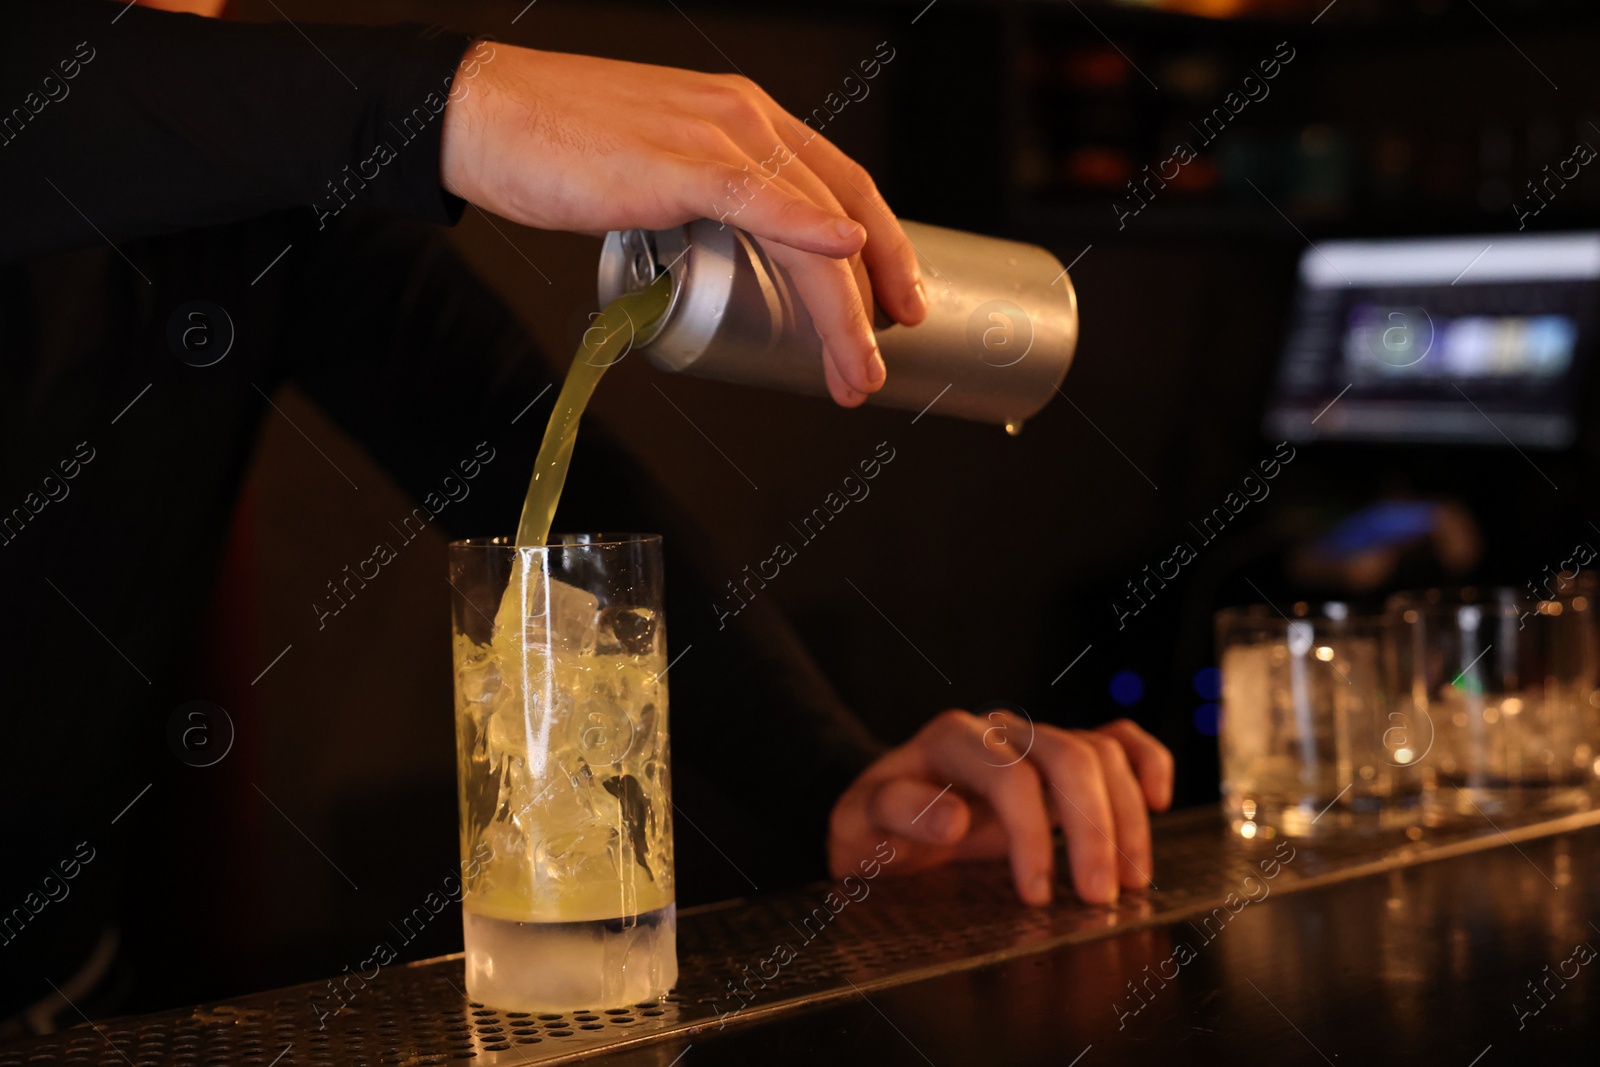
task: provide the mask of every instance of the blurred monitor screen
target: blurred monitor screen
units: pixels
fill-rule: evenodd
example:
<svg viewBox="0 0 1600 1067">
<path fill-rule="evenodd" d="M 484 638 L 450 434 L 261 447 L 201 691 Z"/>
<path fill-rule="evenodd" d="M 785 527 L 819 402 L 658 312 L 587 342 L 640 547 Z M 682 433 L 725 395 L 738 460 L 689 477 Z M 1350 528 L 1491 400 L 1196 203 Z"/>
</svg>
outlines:
<svg viewBox="0 0 1600 1067">
<path fill-rule="evenodd" d="M 1295 304 L 1275 391 L 1264 420 L 1267 434 L 1295 441 L 1327 440 L 1496 444 L 1547 449 L 1567 448 L 1576 438 L 1579 382 L 1594 341 L 1594 313 L 1600 293 L 1600 232 L 1459 238 L 1329 241 L 1308 249 L 1300 259 Z"/>
</svg>

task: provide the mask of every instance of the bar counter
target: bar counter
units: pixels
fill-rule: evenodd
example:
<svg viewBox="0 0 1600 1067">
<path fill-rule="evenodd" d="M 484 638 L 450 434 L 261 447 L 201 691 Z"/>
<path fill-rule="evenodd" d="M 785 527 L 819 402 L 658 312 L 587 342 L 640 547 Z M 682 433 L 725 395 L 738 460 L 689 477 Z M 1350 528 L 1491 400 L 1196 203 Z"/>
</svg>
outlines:
<svg viewBox="0 0 1600 1067">
<path fill-rule="evenodd" d="M 1062 899 L 1046 910 L 1017 904 L 1003 864 L 962 866 L 913 878 L 892 878 L 892 856 L 870 877 L 685 910 L 679 918 L 680 986 L 665 1002 L 561 1015 L 508 1014 L 468 1003 L 458 955 L 193 1008 L 103 1022 L 0 1047 L 0 1067 L 47 1063 L 181 1067 L 601 1063 L 606 1065 L 888 1063 L 900 1064 L 1049 1063 L 1060 1067 L 1181 1062 L 1357 1063 L 1417 1060 L 1470 1067 L 1510 1062 L 1590 1062 L 1597 1032 L 1594 945 L 1600 941 L 1600 810 L 1541 821 L 1483 820 L 1410 838 L 1243 841 L 1209 808 L 1156 819 L 1156 887 L 1104 909 Z"/>
</svg>

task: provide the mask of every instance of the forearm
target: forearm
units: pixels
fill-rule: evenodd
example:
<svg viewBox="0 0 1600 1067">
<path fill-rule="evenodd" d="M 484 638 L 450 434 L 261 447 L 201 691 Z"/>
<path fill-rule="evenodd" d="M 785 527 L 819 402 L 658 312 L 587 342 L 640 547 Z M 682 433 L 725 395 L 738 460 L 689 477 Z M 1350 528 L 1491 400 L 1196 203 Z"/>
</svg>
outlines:
<svg viewBox="0 0 1600 1067">
<path fill-rule="evenodd" d="M 232 23 L 93 0 L 17 4 L 0 42 L 0 196 L 8 206 L 8 221 L 0 231 L 0 262 L 59 250 L 250 218 L 274 209 L 304 207 L 311 229 L 350 202 L 442 222 L 458 218 L 460 205 L 439 183 L 440 136 L 456 70 L 470 42 L 465 35 L 417 26 L 371 27 Z"/>
</svg>

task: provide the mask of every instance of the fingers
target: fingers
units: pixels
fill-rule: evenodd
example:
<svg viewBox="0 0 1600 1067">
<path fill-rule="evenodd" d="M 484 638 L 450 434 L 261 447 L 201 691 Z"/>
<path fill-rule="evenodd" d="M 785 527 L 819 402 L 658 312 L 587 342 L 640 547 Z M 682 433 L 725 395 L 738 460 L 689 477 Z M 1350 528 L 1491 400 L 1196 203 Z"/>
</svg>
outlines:
<svg viewBox="0 0 1600 1067">
<path fill-rule="evenodd" d="M 844 407 L 857 406 L 886 379 L 886 370 L 873 331 L 868 309 L 871 304 L 870 286 L 856 253 L 866 238 L 861 226 L 811 199 L 786 177 L 765 178 L 759 168 L 749 162 L 738 168 L 726 162 L 704 166 L 702 181 L 710 181 L 721 197 L 713 202 L 722 206 L 714 217 L 727 218 L 736 211 L 739 225 L 755 235 L 772 258 L 786 268 L 822 342 L 825 380 L 831 396 Z M 795 162 L 794 179 L 816 181 Z M 824 187 L 814 195 L 833 201 Z M 711 186 L 700 192 L 709 196 Z"/>
<path fill-rule="evenodd" d="M 866 241 L 866 230 L 857 222 L 798 193 L 792 186 L 763 178 L 752 162 L 698 161 L 683 157 L 677 189 L 678 211 L 716 219 L 731 216 L 730 204 L 735 205 L 739 226 L 758 237 L 767 238 L 785 246 L 826 257 L 843 258 L 859 252 Z"/>
<path fill-rule="evenodd" d="M 1153 862 L 1148 811 L 1144 795 L 1120 744 L 1115 740 L 1100 733 L 1088 732 L 1077 735 L 1094 749 L 1110 803 L 1114 829 L 1109 831 L 1115 843 L 1119 884 L 1124 888 L 1139 889 L 1149 886 L 1153 878 Z"/>
<path fill-rule="evenodd" d="M 795 259 L 774 255 L 788 266 L 825 348 L 825 375 L 830 393 L 842 406 L 856 406 L 886 378 L 872 328 L 873 288 L 865 262 L 860 255 L 851 255 L 847 262 L 854 291 L 842 296 L 848 305 L 841 317 L 838 301 L 829 295 L 837 292 L 836 266 L 809 263 L 803 270 L 811 276 L 807 279 L 799 278 Z M 844 218 L 847 213 L 828 185 L 782 144 L 770 126 L 765 126 L 766 143 L 777 145 L 755 169 L 761 177 Z M 761 141 L 743 146 L 746 152 L 759 153 Z"/>
<path fill-rule="evenodd" d="M 1113 836 L 1118 828 L 1100 759 L 1094 746 L 1075 734 L 1049 729 L 1038 729 L 1030 756 L 1043 770 L 1050 801 L 1054 804 L 1065 833 L 1074 887 L 1080 897 L 1089 903 L 1109 904 L 1117 900 L 1119 879 L 1117 849 Z"/>
<path fill-rule="evenodd" d="M 898 868 L 908 873 L 955 859 L 1008 856 L 1019 895 L 1027 903 L 1044 904 L 1050 900 L 1054 860 L 1050 811 L 1064 829 L 1073 886 L 1084 902 L 1114 904 L 1121 889 L 1148 887 L 1154 869 L 1147 804 L 1171 802 L 1172 758 L 1159 743 L 1131 722 L 1121 721 L 1094 731 L 1062 730 L 1002 710 L 980 717 L 954 709 L 938 716 L 906 744 L 885 755 L 847 790 L 835 809 L 830 828 L 830 855 L 837 870 L 849 867 L 847 853 L 865 841 L 887 839 L 905 847 L 908 860 Z"/>
<path fill-rule="evenodd" d="M 866 227 L 867 239 L 862 255 L 871 277 L 873 293 L 878 303 L 898 322 L 913 326 L 927 317 L 928 301 L 915 250 L 867 171 L 824 137 L 803 126 L 781 109 L 774 117 L 779 133 L 787 138 L 802 162 L 824 181 L 845 211 Z"/>
<path fill-rule="evenodd" d="M 895 778 L 881 784 L 873 793 L 868 803 L 869 814 L 874 824 L 886 833 L 935 845 L 952 845 L 966 835 L 972 823 L 970 807 L 947 786 L 942 789 L 924 781 L 908 778 Z"/>
<path fill-rule="evenodd" d="M 1171 753 L 1151 735 L 1130 720 L 1122 719 L 1100 727 L 1098 731 L 1115 739 L 1119 743 L 1136 773 L 1149 807 L 1158 811 L 1165 811 L 1171 805 L 1174 780 L 1174 762 Z"/>
<path fill-rule="evenodd" d="M 711 91 L 714 99 L 708 101 L 721 123 L 745 153 L 762 162 L 763 172 L 773 176 L 781 172 L 820 204 L 836 208 L 866 226 L 867 240 L 860 269 L 864 305 L 871 311 L 873 294 L 895 320 L 913 326 L 926 316 L 927 302 L 914 249 L 867 171 L 818 133 L 798 121 L 752 81 L 736 76 L 721 80 Z"/>
<path fill-rule="evenodd" d="M 1121 747 L 1115 740 L 1091 733 L 1086 736 L 1099 752 L 1100 763 L 1114 818 L 1120 883 L 1123 888 L 1140 889 L 1148 887 L 1153 882 L 1154 864 L 1148 808 L 1139 783 Z"/>
<path fill-rule="evenodd" d="M 1034 722 L 1008 712 L 992 712 L 985 720 L 967 716 L 971 730 L 979 731 L 990 765 L 1024 760 L 1038 771 L 1046 801 L 1056 812 L 1065 834 L 1074 888 L 1087 903 L 1114 903 L 1121 888 L 1136 889 L 1150 885 L 1153 863 L 1146 798 L 1120 739 L 1104 732 L 1068 731 Z M 1130 722 L 1115 727 L 1150 765 L 1157 784 L 1170 799 L 1170 759 L 1165 750 Z M 1013 851 L 1019 842 L 1009 823 Z M 1006 819 L 998 804 L 990 797 L 1004 823 Z"/>
<path fill-rule="evenodd" d="M 843 793 L 830 814 L 828 838 L 829 869 L 836 878 L 855 871 L 860 862 L 887 844 L 895 850 L 894 872 L 908 874 L 938 866 L 966 853 L 968 830 L 974 819 L 966 801 L 919 778 L 922 761 L 907 745 L 885 754 Z M 1003 849 L 993 849 L 989 855 L 1004 855 Z"/>
<path fill-rule="evenodd" d="M 831 395 L 843 406 L 859 404 L 866 394 L 876 391 L 886 378 L 885 366 L 848 261 L 807 254 L 780 242 L 762 242 L 774 260 L 786 268 L 810 314 L 824 349 L 825 372 Z"/>
<path fill-rule="evenodd" d="M 867 238 L 870 242 L 870 222 L 859 217 L 858 213 L 846 211 L 832 188 L 798 157 L 763 117 L 758 133 L 750 134 L 742 144 L 741 151 L 758 160 L 755 169 L 761 177 L 788 185 L 795 193 L 842 217 L 853 217 L 869 226 Z M 873 305 L 873 290 L 866 264 L 860 254 L 849 257 L 863 306 L 869 313 Z"/>
<path fill-rule="evenodd" d="M 753 170 L 764 179 L 793 187 L 797 195 L 841 216 L 853 217 L 865 227 L 863 254 L 849 258 L 865 335 L 857 328 L 854 308 L 846 321 L 838 316 L 836 305 L 816 285 L 796 279 L 798 293 L 812 315 L 827 353 L 829 391 L 841 405 L 855 406 L 885 378 L 880 354 L 871 333 L 875 300 L 899 321 L 914 323 L 925 317 L 926 304 L 911 246 L 866 172 L 833 146 L 793 120 L 756 87 L 742 82 L 734 84 L 735 95 L 718 103 L 727 134 L 742 154 L 757 162 Z M 763 113 L 752 113 L 748 99 L 738 94 L 747 90 L 785 127 L 777 130 Z"/>
<path fill-rule="evenodd" d="M 855 406 L 882 385 L 887 373 L 873 332 L 874 284 L 882 286 L 884 308 L 901 321 L 919 322 L 926 310 L 918 280 L 914 252 L 865 171 L 790 118 L 791 136 L 774 129 L 768 114 L 784 115 L 758 87 L 741 78 L 722 78 L 705 85 L 705 103 L 717 121 L 694 120 L 684 133 L 693 152 L 713 157 L 694 194 L 715 204 L 707 217 L 736 223 L 759 238 L 775 260 L 787 268 L 824 346 L 825 379 L 831 396 L 843 406 Z M 816 256 L 848 260 L 843 264 L 819 261 Z"/>
<path fill-rule="evenodd" d="M 1040 778 L 1035 766 L 1025 759 L 999 766 L 983 740 L 989 723 L 962 711 L 948 711 L 939 716 L 918 736 L 927 748 L 925 755 L 931 772 L 953 782 L 957 787 L 983 798 L 1004 828 L 1009 841 L 1012 873 L 1020 896 L 1029 904 L 1042 905 L 1050 902 L 1054 859 L 1050 823 L 1042 798 Z"/>
<path fill-rule="evenodd" d="M 834 361 L 825 352 L 823 363 L 825 381 L 831 397 L 841 406 L 849 408 L 858 406 L 865 401 L 868 394 L 854 389 L 843 380 L 836 369 Z"/>
</svg>

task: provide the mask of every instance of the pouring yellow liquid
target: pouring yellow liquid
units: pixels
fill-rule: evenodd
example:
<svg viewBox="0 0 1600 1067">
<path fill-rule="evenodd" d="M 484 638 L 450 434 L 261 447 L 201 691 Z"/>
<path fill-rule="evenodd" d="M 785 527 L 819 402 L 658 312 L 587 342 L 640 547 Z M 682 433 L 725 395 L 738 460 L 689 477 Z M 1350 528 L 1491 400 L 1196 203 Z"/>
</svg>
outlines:
<svg viewBox="0 0 1600 1067">
<path fill-rule="evenodd" d="M 594 325 L 586 331 L 557 398 L 540 447 L 514 542 L 519 547 L 546 546 L 555 511 L 565 482 L 581 416 L 604 372 L 626 354 L 637 335 L 649 329 L 665 314 L 670 303 L 671 277 L 665 272 L 645 289 L 623 294 L 603 309 Z"/>
<path fill-rule="evenodd" d="M 642 290 L 621 296 L 606 307 L 586 332 L 561 388 L 544 434 L 516 537 L 518 551 L 487 645 L 456 632 L 458 771 L 463 790 L 487 788 L 493 812 L 485 826 L 463 825 L 463 930 L 468 993 L 502 1010 L 539 1012 L 622 1007 L 662 997 L 677 982 L 676 925 L 669 787 L 659 761 L 665 754 L 667 702 L 664 639 L 635 647 L 566 645 L 559 620 L 616 636 L 595 595 L 552 574 L 545 548 L 572 455 L 580 417 L 605 370 L 624 357 L 636 339 L 663 316 L 670 304 L 671 280 L 664 276 Z M 609 724 L 626 723 L 626 744 L 602 752 L 590 728 L 597 708 Z"/>
</svg>

